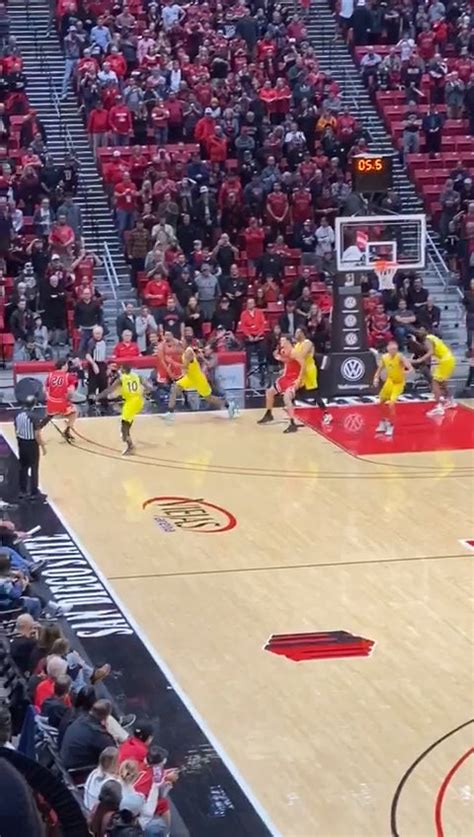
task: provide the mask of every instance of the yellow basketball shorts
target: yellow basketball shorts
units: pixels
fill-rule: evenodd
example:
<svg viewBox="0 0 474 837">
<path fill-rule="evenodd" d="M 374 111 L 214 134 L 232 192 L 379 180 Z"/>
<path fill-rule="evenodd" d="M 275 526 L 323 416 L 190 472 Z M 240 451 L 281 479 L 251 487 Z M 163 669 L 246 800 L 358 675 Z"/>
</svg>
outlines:
<svg viewBox="0 0 474 837">
<path fill-rule="evenodd" d="M 405 387 L 405 382 L 397 383 L 394 382 L 388 378 L 383 385 L 382 389 L 380 390 L 379 397 L 381 402 L 389 402 L 393 403 L 397 401 L 397 400 L 403 392 Z"/>
<path fill-rule="evenodd" d="M 143 408 L 144 404 L 144 399 L 141 397 L 135 397 L 130 399 L 129 399 L 123 403 L 121 414 L 121 420 L 131 423 L 133 422 L 136 416 L 140 413 Z"/>
<path fill-rule="evenodd" d="M 185 374 L 175 382 L 183 390 L 196 390 L 202 398 L 206 398 L 210 396 L 212 391 L 208 381 L 204 375 L 196 377 Z"/>
<path fill-rule="evenodd" d="M 448 380 L 452 375 L 454 371 L 456 365 L 456 361 L 453 355 L 444 359 L 442 359 L 434 366 L 432 374 L 433 380 L 439 382 L 443 382 Z"/>
</svg>

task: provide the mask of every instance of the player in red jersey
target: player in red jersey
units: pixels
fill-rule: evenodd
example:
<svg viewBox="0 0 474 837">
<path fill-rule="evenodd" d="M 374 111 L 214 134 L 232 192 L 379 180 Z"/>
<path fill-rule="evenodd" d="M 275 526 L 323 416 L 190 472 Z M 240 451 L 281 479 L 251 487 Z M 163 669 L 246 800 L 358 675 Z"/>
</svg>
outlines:
<svg viewBox="0 0 474 837">
<path fill-rule="evenodd" d="M 272 409 L 274 404 L 275 397 L 278 393 L 283 396 L 284 405 L 290 419 L 290 423 L 283 433 L 292 433 L 297 431 L 297 426 L 294 420 L 294 401 L 296 390 L 302 385 L 304 359 L 294 351 L 291 341 L 287 337 L 282 337 L 278 348 L 274 353 L 274 357 L 284 364 L 283 374 L 278 378 L 273 386 L 266 390 L 266 411 L 263 417 L 259 420 L 257 424 L 265 424 L 273 421 Z"/>
<path fill-rule="evenodd" d="M 163 336 L 163 340 L 158 346 L 155 357 L 156 361 L 157 377 L 158 383 L 171 383 L 181 377 L 183 373 L 182 354 L 184 348 L 182 343 L 174 338 L 171 332 L 166 331 Z"/>
<path fill-rule="evenodd" d="M 56 370 L 48 375 L 45 385 L 47 399 L 46 404 L 46 410 L 48 418 L 59 416 L 66 418 L 66 427 L 63 434 L 65 439 L 69 442 L 73 441 L 72 432 L 77 415 L 77 411 L 75 406 L 71 401 L 71 395 L 74 390 L 77 383 L 77 376 L 69 371 L 69 366 L 67 361 L 58 361 L 56 365 Z"/>
</svg>

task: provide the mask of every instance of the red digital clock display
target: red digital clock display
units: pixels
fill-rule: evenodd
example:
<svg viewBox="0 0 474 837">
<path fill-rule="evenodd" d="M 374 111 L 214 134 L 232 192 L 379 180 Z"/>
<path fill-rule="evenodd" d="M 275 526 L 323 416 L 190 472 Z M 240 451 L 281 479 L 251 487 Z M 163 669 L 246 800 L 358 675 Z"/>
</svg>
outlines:
<svg viewBox="0 0 474 837">
<path fill-rule="evenodd" d="M 393 178 L 392 171 L 392 157 L 388 156 L 367 154 L 354 156 L 352 162 L 353 189 L 357 192 L 367 193 L 374 192 L 382 192 L 386 191 L 392 187 Z"/>
</svg>

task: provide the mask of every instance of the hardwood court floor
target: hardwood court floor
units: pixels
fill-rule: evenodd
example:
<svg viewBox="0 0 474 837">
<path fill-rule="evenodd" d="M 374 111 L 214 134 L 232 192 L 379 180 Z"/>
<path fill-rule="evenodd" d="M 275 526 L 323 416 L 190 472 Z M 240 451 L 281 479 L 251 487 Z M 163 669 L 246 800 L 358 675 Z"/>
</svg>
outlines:
<svg viewBox="0 0 474 837">
<path fill-rule="evenodd" d="M 139 418 L 133 429 L 138 455 L 121 459 L 118 419 L 86 419 L 77 426 L 82 437 L 74 449 L 65 445 L 50 427 L 48 454 L 42 463 L 42 484 L 183 689 L 267 813 L 275 832 L 290 837 L 432 837 L 468 837 L 473 834 L 473 795 L 472 718 L 473 672 L 473 555 L 458 541 L 474 536 L 472 452 L 464 450 L 371 457 L 370 462 L 351 455 L 310 430 L 282 437 L 283 424 L 256 427 L 257 412 L 250 410 L 231 423 L 218 414 L 179 415 L 171 426 L 154 417 Z M 271 634 L 287 634 L 343 630 L 376 642 L 370 657 L 294 662 L 263 650 Z M 143 505 L 154 497 L 198 498 L 231 514 L 202 505 L 182 515 L 176 500 Z M 235 526 L 219 533 L 179 528 L 189 512 L 191 525 Z M 415 759 L 441 738 L 409 774 L 390 813 L 396 787 Z"/>
</svg>

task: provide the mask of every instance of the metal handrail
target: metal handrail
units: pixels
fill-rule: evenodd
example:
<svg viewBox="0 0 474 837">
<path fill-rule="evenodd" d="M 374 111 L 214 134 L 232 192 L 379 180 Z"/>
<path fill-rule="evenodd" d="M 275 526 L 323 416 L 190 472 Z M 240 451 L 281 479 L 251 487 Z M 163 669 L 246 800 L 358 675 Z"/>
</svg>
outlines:
<svg viewBox="0 0 474 837">
<path fill-rule="evenodd" d="M 103 262 L 105 269 L 106 277 L 110 286 L 112 294 L 116 302 L 118 302 L 117 290 L 120 286 L 120 284 L 116 270 L 109 247 L 107 242 L 104 242 L 103 247 Z"/>
</svg>

